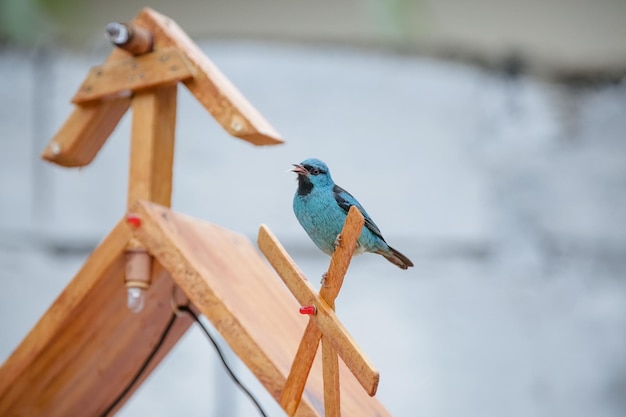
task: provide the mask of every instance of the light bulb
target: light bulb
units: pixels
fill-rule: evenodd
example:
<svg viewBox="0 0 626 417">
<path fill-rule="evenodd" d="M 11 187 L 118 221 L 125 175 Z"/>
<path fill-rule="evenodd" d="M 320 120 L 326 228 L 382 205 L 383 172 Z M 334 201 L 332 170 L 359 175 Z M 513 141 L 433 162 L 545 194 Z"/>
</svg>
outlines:
<svg viewBox="0 0 626 417">
<path fill-rule="evenodd" d="M 144 306 L 145 298 L 145 293 L 144 289 L 137 287 L 127 287 L 127 306 L 132 312 L 137 313 L 141 312 Z"/>
</svg>

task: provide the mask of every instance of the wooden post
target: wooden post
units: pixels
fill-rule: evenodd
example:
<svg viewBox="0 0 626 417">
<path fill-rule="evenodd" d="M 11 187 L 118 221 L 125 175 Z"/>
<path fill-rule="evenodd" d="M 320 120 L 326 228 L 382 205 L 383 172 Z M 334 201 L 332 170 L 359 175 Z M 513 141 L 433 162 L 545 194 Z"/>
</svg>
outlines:
<svg viewBox="0 0 626 417">
<path fill-rule="evenodd" d="M 137 200 L 146 200 L 170 207 L 171 203 L 172 176 L 175 134 L 177 89 L 176 85 L 171 85 L 136 94 L 132 100 L 133 119 L 132 124 L 128 195 L 128 208 Z"/>
</svg>

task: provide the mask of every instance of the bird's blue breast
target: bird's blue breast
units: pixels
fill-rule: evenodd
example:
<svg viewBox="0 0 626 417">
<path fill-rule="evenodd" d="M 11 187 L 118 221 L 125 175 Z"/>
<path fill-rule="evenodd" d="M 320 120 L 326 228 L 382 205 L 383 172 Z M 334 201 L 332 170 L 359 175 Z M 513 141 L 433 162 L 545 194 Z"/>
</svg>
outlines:
<svg viewBox="0 0 626 417">
<path fill-rule="evenodd" d="M 307 194 L 296 193 L 293 202 L 293 209 L 297 219 L 314 243 L 324 252 L 330 255 L 334 252 L 336 238 L 341 232 L 347 216 L 346 211 L 338 205 L 331 188 L 320 189 L 313 187 Z M 358 241 L 357 252 L 373 251 L 386 244 L 368 229 L 364 227 Z"/>
</svg>

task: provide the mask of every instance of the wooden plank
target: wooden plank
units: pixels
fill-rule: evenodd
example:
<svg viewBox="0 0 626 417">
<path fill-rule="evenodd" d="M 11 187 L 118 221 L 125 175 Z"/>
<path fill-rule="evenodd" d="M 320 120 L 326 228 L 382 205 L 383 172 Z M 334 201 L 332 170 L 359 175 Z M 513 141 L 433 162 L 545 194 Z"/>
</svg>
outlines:
<svg viewBox="0 0 626 417">
<path fill-rule="evenodd" d="M 130 234 L 126 225 L 120 222 L 104 241 L 97 247 L 74 278 L 0 369 L 0 416 L 48 416 L 99 415 L 110 405 L 132 378 L 160 336 L 172 313 L 169 304 L 172 282 L 168 274 L 159 265 L 154 266 L 153 284 L 148 292 L 145 309 L 139 314 L 133 314 L 126 307 L 126 292 L 123 284 L 124 252 Z M 191 324 L 191 320 L 183 318 L 176 320 L 168 338 L 141 380 L 146 378 Z M 124 405 L 123 400 L 116 409 Z"/>
<path fill-rule="evenodd" d="M 322 334 L 319 328 L 312 319 L 310 319 L 294 357 L 302 359 L 293 362 L 279 399 L 279 403 L 289 416 L 294 416 L 300 404 L 308 377 L 314 361 Z"/>
<path fill-rule="evenodd" d="M 164 267 L 197 308 L 209 319 L 231 347 L 276 400 L 278 401 L 298 346 L 299 340 L 307 321 L 298 311 L 299 305 L 246 238 L 221 227 L 182 215 L 157 205 L 141 201 L 132 206 L 132 211 L 142 217 L 142 225 L 135 230 L 135 235 Z M 340 362 L 340 371 L 342 383 L 342 409 L 346 415 L 373 416 L 389 416 L 383 406 L 374 398 L 368 396 L 344 364 Z M 304 394 L 296 416 L 314 416 L 323 415 L 323 388 L 321 379 L 322 365 L 316 361 L 313 366 L 320 379 L 314 375 Z"/>
<path fill-rule="evenodd" d="M 192 69 L 183 53 L 175 48 L 165 48 L 154 52 L 138 56 L 133 56 L 117 61 L 104 63 L 91 69 L 77 92 L 72 99 L 72 103 L 79 104 L 105 98 L 123 93 L 127 95 L 131 92 L 173 84 L 193 76 Z"/>
<path fill-rule="evenodd" d="M 315 289 L 295 262 L 291 258 L 276 237 L 266 225 L 261 225 L 258 232 L 257 241 L 258 246 L 285 284 L 301 306 L 309 305 L 313 305 L 318 301 Z"/>
<path fill-rule="evenodd" d="M 296 409 L 292 406 L 296 396 L 301 395 L 309 368 L 303 366 L 312 363 L 322 334 L 326 335 L 343 360 L 369 395 L 375 394 L 379 380 L 379 373 L 345 328 L 332 309 L 321 297 L 322 290 L 328 292 L 331 299 L 338 294 L 337 285 L 341 285 L 333 275 L 326 275 L 331 277 L 331 286 L 321 288 L 319 297 L 309 282 L 286 252 L 284 248 L 268 228 L 263 224 L 259 230 L 257 242 L 260 249 L 299 303 L 303 305 L 315 305 L 317 309 L 317 314 L 311 317 L 293 364 L 296 369 L 291 371 L 281 398 L 281 403 L 286 410 Z M 348 268 L 349 260 L 346 256 L 350 251 L 350 247 L 345 247 L 337 250 L 337 257 L 340 261 L 331 262 L 331 271 L 338 276 Z M 359 236 L 354 234 L 354 230 L 360 230 L 363 225 L 363 218 L 357 209 L 356 213 L 350 215 L 349 220 L 346 224 L 346 242 Z M 301 387 L 296 389 L 292 384 L 297 384 Z"/>
<path fill-rule="evenodd" d="M 356 243 L 362 231 L 364 224 L 364 217 L 356 206 L 352 206 L 349 211 L 339 239 L 339 246 L 335 248 L 324 282 L 320 290 L 320 297 L 324 299 L 330 307 L 334 309 L 334 303 L 343 283 L 343 281 L 348 269 L 356 247 Z"/>
<path fill-rule="evenodd" d="M 129 206 L 139 199 L 143 199 L 169 206 L 171 198 L 173 161 L 175 134 L 177 85 L 171 85 L 146 91 L 135 95 L 132 102 L 133 116 L 132 124 L 130 162 L 128 201 Z"/>
<path fill-rule="evenodd" d="M 255 145 L 271 145 L 283 143 L 282 138 L 275 130 L 230 81 L 213 63 L 174 21 L 146 7 L 137 16 L 134 23 L 151 31 L 154 36 L 154 49 L 169 47 L 176 47 L 183 51 L 196 69 L 194 77 L 183 82 L 195 97 L 231 135 L 238 137 Z"/>
<path fill-rule="evenodd" d="M 88 165 L 94 158 L 130 106 L 130 97 L 119 97 L 98 103 L 92 103 L 76 106 L 65 122 L 46 147 L 41 155 L 43 159 L 67 167 L 79 167 Z"/>
<path fill-rule="evenodd" d="M 57 133 L 43 151 L 41 158 L 65 167 L 78 167 L 88 165 L 94 158 L 130 106 L 130 97 L 126 95 L 121 97 L 112 97 L 108 100 L 73 107 L 73 111 Z M 110 53 L 105 62 L 109 63 L 124 59 L 130 55 L 126 52 L 117 48 Z"/>
<path fill-rule="evenodd" d="M 323 370 L 324 392 L 325 417 L 341 417 L 340 407 L 341 405 L 340 398 L 340 388 L 339 369 L 337 353 L 330 342 L 330 340 L 326 335 L 322 339 L 322 350 Z"/>
</svg>

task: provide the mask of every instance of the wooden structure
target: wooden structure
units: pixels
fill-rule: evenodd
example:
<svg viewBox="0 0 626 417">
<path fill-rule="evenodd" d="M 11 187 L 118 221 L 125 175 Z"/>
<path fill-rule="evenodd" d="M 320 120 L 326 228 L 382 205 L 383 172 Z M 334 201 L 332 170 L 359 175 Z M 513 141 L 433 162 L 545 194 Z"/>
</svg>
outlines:
<svg viewBox="0 0 626 417">
<path fill-rule="evenodd" d="M 247 238 L 224 228 L 179 214 L 169 209 L 171 195 L 177 84 L 181 81 L 214 118 L 231 134 L 259 146 L 283 142 L 276 132 L 172 20 L 146 8 L 127 26 L 130 36 L 121 40 L 103 65 L 92 69 L 74 97 L 75 109 L 44 151 L 44 159 L 68 167 L 89 165 L 124 113 L 131 107 L 133 112 L 127 213 L 87 259 L 86 263 L 0 369 L 0 416 L 32 416 L 102 415 L 123 391 L 152 350 L 172 315 L 171 299 L 174 287 L 179 287 L 193 310 L 207 316 L 230 346 L 290 416 L 388 416 L 386 409 L 374 398 L 379 376 L 334 314 L 334 304 L 364 221 L 357 209 L 351 212 L 327 275 L 325 287 L 317 294 L 266 226 L 260 228 L 258 244 L 285 283 L 285 287 Z M 126 396 L 111 411 L 116 412 L 192 324 L 188 317 L 178 317 L 152 362 Z M 126 307 L 126 284 L 145 289 L 146 297 L 144 308 L 136 314 Z M 300 305 L 315 306 L 309 320 L 297 313 Z M 316 348 L 322 340 L 321 360 Z"/>
</svg>

